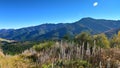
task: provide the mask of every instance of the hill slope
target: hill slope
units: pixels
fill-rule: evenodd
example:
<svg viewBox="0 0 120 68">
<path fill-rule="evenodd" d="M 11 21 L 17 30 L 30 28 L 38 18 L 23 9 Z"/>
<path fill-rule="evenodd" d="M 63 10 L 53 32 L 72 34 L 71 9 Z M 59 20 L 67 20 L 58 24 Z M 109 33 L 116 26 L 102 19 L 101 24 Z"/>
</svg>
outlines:
<svg viewBox="0 0 120 68">
<path fill-rule="evenodd" d="M 6 30 L 4 29 L 0 30 L 0 37 L 2 38 L 15 40 L 19 41 L 32 40 L 37 40 L 52 39 L 57 39 L 61 38 L 65 35 L 68 34 L 72 36 L 73 36 L 77 34 L 78 34 L 83 31 L 89 31 L 93 34 L 101 33 L 112 29 L 116 29 L 120 28 L 120 21 L 109 20 L 99 19 L 88 18 L 84 18 L 76 22 L 72 23 L 67 23 L 51 24 L 44 24 L 36 26 L 29 27 L 18 29 L 10 29 Z"/>
</svg>

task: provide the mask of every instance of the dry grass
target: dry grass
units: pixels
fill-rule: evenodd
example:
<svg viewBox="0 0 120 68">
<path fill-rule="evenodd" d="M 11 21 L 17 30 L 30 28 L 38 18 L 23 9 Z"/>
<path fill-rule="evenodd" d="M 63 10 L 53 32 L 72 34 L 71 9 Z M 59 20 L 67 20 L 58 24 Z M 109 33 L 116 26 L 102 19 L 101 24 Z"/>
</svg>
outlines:
<svg viewBox="0 0 120 68">
<path fill-rule="evenodd" d="M 117 66 L 117 68 L 118 68 L 120 67 L 120 49 L 112 48 L 108 49 L 102 50 L 102 55 L 101 53 L 103 63 L 106 64 L 108 62 L 110 62 L 111 66 L 113 66 L 112 68 L 116 68 L 115 66 Z"/>
<path fill-rule="evenodd" d="M 34 67 L 33 64 L 34 63 L 30 63 L 32 62 L 28 59 L 22 57 L 18 55 L 12 56 L 6 55 L 5 57 L 4 55 L 1 51 L 0 53 L 0 68 L 30 68 Z"/>
</svg>

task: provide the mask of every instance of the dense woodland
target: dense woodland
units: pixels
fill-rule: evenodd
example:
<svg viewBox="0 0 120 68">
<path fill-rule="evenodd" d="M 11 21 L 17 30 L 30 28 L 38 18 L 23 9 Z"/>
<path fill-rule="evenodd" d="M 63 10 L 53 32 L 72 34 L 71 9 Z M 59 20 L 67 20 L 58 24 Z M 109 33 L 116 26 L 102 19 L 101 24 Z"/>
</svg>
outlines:
<svg viewBox="0 0 120 68">
<path fill-rule="evenodd" d="M 112 36 L 114 37 L 109 38 L 104 34 L 91 35 L 90 33 L 83 32 L 79 34 L 72 38 L 67 35 L 65 35 L 63 39 L 59 40 L 51 40 L 36 42 L 29 41 L 19 42 L 0 42 L 0 68 L 119 68 L 120 66 L 120 32 L 118 32 L 118 34 Z"/>
</svg>

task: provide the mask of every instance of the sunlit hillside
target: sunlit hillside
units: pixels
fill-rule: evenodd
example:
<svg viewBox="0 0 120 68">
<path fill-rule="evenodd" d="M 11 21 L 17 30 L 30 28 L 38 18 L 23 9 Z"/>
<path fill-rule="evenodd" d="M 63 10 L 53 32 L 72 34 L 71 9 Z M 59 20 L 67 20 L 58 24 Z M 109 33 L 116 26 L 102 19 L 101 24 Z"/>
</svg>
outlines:
<svg viewBox="0 0 120 68">
<path fill-rule="evenodd" d="M 0 0 L 0 68 L 120 68 L 120 0 Z"/>
<path fill-rule="evenodd" d="M 9 40 L 1 38 L 0 37 L 0 41 L 3 42 L 10 42 L 8 43 L 13 42 L 15 41 L 13 40 Z"/>
<path fill-rule="evenodd" d="M 13 46 L 9 47 L 8 48 L 9 44 L 7 47 L 4 47 L 8 50 L 2 50 L 2 48 L 1 47 L 0 56 L 0 67 L 3 68 L 40 68 L 119 68 L 120 66 L 120 32 L 116 35 L 112 37 L 114 38 L 108 39 L 105 34 L 92 35 L 88 33 L 83 32 L 75 37 L 74 39 L 70 39 L 69 36 L 66 35 L 62 40 L 56 40 L 37 42 L 26 42 L 12 43 Z M 21 51 L 18 51 L 17 48 L 13 48 L 15 44 L 21 49 Z M 18 46 L 21 44 L 25 44 L 24 46 L 28 47 L 25 50 L 22 46 Z M 25 46 L 29 44 L 33 44 L 30 46 Z M 18 53 L 13 52 L 13 50 L 17 52 Z M 12 47 L 12 51 L 11 49 Z"/>
</svg>

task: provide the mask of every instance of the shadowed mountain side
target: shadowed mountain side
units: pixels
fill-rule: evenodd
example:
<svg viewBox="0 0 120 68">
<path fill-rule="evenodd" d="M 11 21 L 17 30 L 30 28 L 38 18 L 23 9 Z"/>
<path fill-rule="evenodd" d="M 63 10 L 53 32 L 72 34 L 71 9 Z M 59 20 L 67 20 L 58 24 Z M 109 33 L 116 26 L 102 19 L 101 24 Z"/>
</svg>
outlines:
<svg viewBox="0 0 120 68">
<path fill-rule="evenodd" d="M 78 34 L 83 31 L 88 31 L 92 33 L 93 34 L 103 33 L 112 29 L 116 29 L 120 28 L 120 21 L 111 20 L 99 19 L 88 18 L 90 17 L 86 18 L 83 18 L 80 20 L 76 22 L 71 23 L 67 23 L 51 24 L 44 24 L 36 26 L 29 27 L 18 29 L 7 29 L 9 30 L 4 29 L 0 30 L 0 37 L 3 38 L 7 39 L 20 41 L 33 40 L 38 40 L 53 39 L 59 39 L 63 37 L 64 35 L 69 34 L 70 36 L 74 36 Z"/>
</svg>

